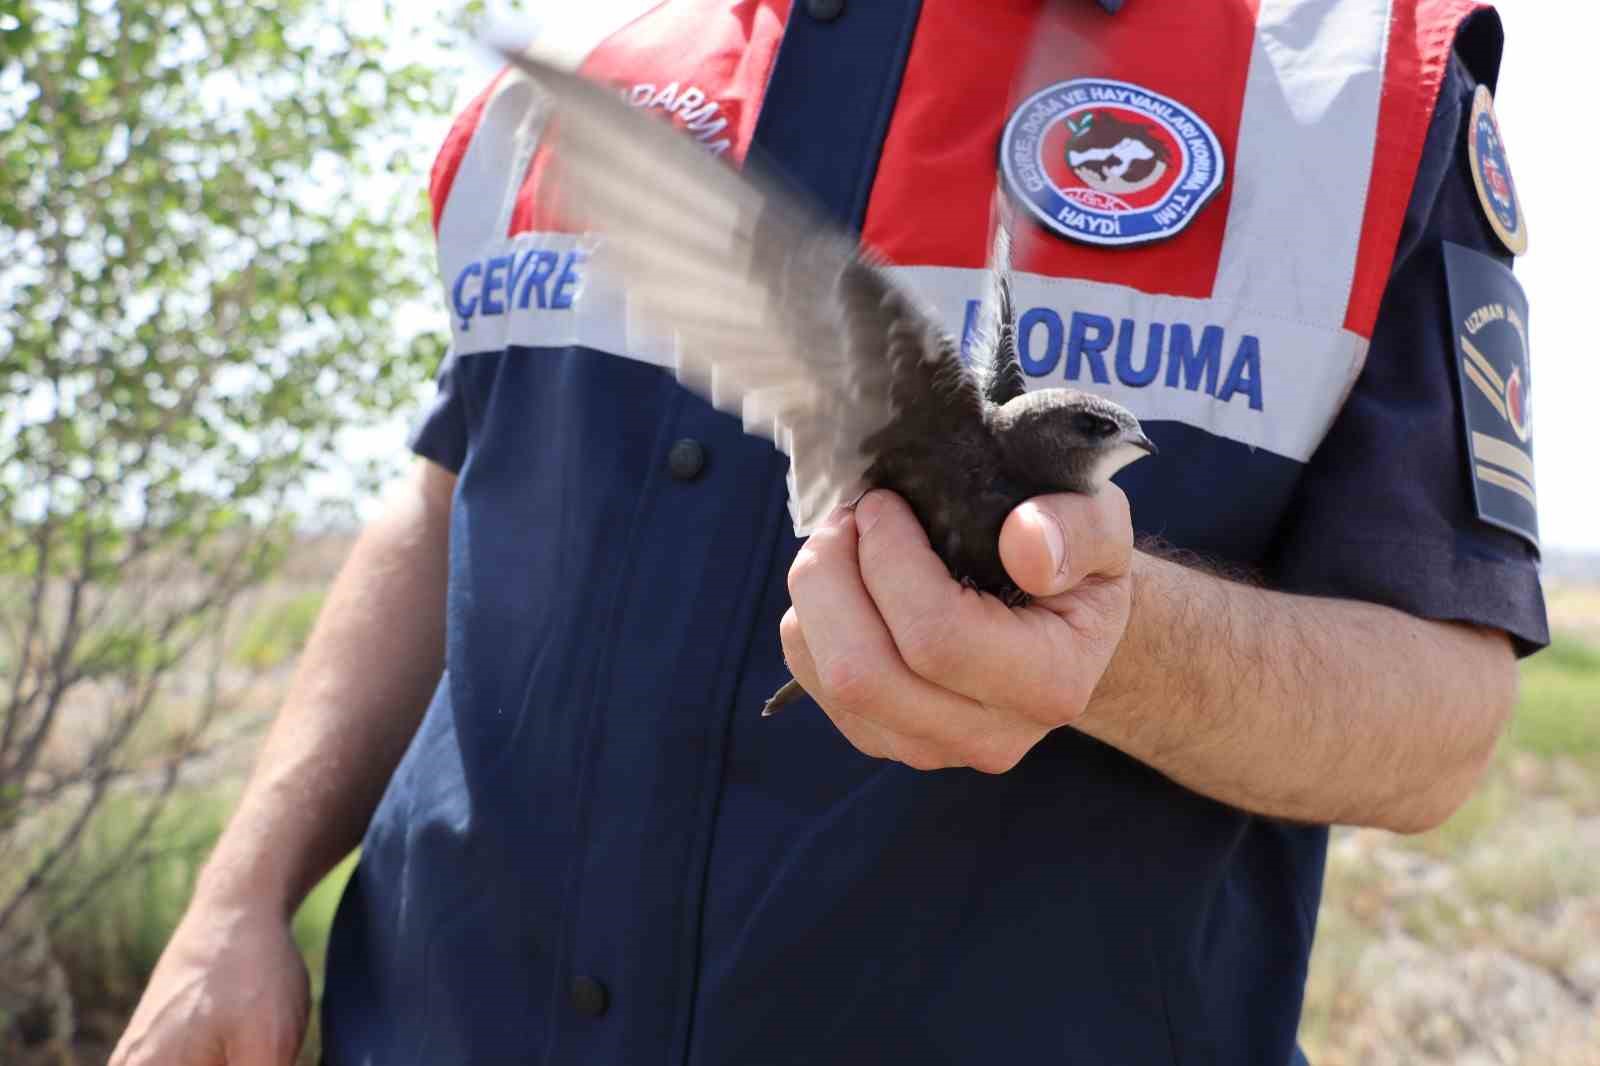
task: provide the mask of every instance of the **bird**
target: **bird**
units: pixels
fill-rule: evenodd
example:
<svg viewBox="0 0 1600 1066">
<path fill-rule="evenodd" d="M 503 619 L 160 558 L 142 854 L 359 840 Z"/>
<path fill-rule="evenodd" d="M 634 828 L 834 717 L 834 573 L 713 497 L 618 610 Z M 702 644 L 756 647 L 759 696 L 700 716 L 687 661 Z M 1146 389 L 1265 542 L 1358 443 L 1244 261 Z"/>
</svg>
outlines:
<svg viewBox="0 0 1600 1066">
<path fill-rule="evenodd" d="M 676 378 L 789 455 L 789 507 L 797 535 L 806 535 L 839 506 L 850 506 L 872 488 L 889 489 L 905 499 L 954 580 L 1018 608 L 1029 601 L 1000 563 L 998 534 L 1011 509 L 1035 495 L 1096 492 L 1126 464 L 1157 451 L 1132 412 L 1107 398 L 1066 386 L 1029 390 L 1018 360 L 1008 213 L 1002 209 L 990 257 L 988 290 L 967 352 L 886 269 L 886 264 L 757 162 L 736 170 L 655 115 L 634 107 L 614 90 L 547 64 L 525 49 L 500 47 L 500 56 L 542 91 L 541 137 L 558 217 L 590 235 L 593 272 L 619 279 L 629 324 L 671 341 Z M 762 707 L 766 717 L 805 692 L 792 677 Z"/>
</svg>

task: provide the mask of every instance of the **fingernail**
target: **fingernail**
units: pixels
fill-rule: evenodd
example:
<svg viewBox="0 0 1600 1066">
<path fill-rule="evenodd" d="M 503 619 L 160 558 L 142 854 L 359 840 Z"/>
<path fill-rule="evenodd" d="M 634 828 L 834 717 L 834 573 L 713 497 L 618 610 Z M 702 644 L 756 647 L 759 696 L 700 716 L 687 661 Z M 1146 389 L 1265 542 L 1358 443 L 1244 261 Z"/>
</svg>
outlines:
<svg viewBox="0 0 1600 1066">
<path fill-rule="evenodd" d="M 1051 561 L 1053 574 L 1059 577 L 1065 570 L 1066 560 L 1064 531 L 1055 516 L 1046 510 L 1035 506 L 1034 511 L 1044 536 Z"/>
<path fill-rule="evenodd" d="M 866 534 L 877 521 L 881 513 L 882 501 L 878 493 L 869 491 L 856 505 L 855 512 L 857 529 L 859 534 Z"/>
</svg>

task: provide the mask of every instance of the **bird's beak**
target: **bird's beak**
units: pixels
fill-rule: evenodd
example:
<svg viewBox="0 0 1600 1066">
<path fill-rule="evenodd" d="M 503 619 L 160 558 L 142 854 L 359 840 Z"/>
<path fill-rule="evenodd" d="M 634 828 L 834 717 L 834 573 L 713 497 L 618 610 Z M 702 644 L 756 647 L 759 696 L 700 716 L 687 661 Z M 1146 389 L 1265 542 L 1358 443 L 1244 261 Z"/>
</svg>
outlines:
<svg viewBox="0 0 1600 1066">
<path fill-rule="evenodd" d="M 1127 442 L 1153 456 L 1159 454 L 1159 450 L 1155 444 L 1141 431 L 1136 431 L 1135 435 L 1128 439 Z"/>
</svg>

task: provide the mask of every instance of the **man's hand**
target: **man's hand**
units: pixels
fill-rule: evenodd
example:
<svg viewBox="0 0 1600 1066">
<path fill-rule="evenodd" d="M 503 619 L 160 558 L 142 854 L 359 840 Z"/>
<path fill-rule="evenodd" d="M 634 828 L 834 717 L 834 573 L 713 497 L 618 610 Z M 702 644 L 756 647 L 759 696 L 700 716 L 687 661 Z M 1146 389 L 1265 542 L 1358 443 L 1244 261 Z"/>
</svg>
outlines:
<svg viewBox="0 0 1600 1066">
<path fill-rule="evenodd" d="M 788 574 L 792 604 L 779 629 L 790 670 L 853 745 L 869 756 L 893 759 L 922 770 L 965 765 L 991 774 L 1010 770 L 1047 732 L 1074 721 L 1083 711 L 1126 630 L 1131 600 L 1132 533 L 1126 496 L 1109 484 L 1095 495 L 1040 496 L 1013 510 L 1000 535 L 1000 558 L 1014 581 L 1036 599 L 1016 611 L 951 579 L 904 500 L 884 490 L 870 492 L 853 511 L 842 509 L 809 538 Z"/>
<path fill-rule="evenodd" d="M 273 911 L 197 902 L 189 911 L 163 953 L 137 1009 L 111 1057 L 109 1066 L 293 1066 L 310 1016 L 308 973 L 291 936 L 288 920 Z"/>
<path fill-rule="evenodd" d="M 195 898 L 161 958 L 110 1066 L 292 1066 L 309 1017 L 307 974 L 290 934 L 289 916 L 319 880 L 357 844 L 440 678 L 443 663 L 449 520 L 455 477 L 429 461 L 419 459 L 354 545 L 327 599 L 237 809 L 198 879 Z"/>
<path fill-rule="evenodd" d="M 1515 702 L 1517 676 L 1509 639 L 1499 631 L 1414 617 L 1376 604 L 1254 588 L 1132 549 L 1127 500 L 1113 485 L 1094 496 L 1041 496 L 1015 509 L 1002 530 L 999 554 L 1010 576 L 1037 599 L 1018 611 L 951 581 L 906 505 L 891 493 L 874 492 L 812 536 L 790 570 L 791 609 L 780 628 L 791 671 L 857 749 L 921 769 L 964 765 L 990 772 L 1008 771 L 1050 730 L 1069 724 L 1203 795 L 1257 814 L 1306 822 L 1372 825 L 1410 833 L 1438 826 L 1472 791 Z"/>
</svg>

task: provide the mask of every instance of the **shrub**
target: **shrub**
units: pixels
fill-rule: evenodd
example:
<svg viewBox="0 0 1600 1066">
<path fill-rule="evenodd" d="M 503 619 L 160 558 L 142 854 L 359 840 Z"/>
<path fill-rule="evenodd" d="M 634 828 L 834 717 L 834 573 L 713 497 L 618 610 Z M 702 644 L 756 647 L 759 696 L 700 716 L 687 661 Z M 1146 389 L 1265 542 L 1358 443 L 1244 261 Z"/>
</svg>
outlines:
<svg viewBox="0 0 1600 1066">
<path fill-rule="evenodd" d="M 240 666 L 257 671 L 272 669 L 294 658 L 305 645 L 323 604 L 325 593 L 320 590 L 312 590 L 262 608 L 250 620 L 231 658 Z"/>
</svg>

